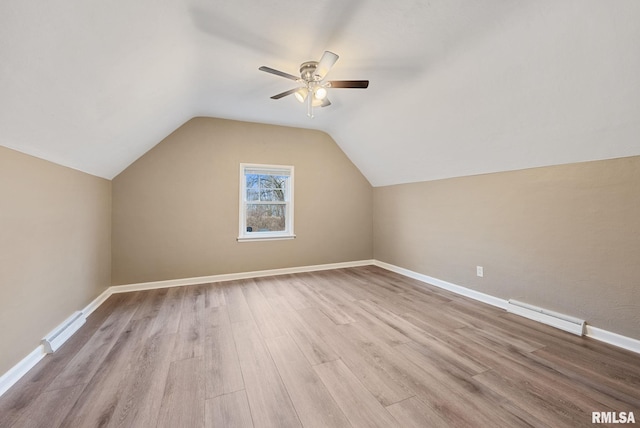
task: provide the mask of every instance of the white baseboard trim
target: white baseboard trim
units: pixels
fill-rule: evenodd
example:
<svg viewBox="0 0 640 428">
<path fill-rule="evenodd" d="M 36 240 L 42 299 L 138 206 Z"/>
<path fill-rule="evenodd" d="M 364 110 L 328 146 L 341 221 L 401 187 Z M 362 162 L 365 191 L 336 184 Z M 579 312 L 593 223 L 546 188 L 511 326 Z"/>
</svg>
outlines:
<svg viewBox="0 0 640 428">
<path fill-rule="evenodd" d="M 0 397 L 12 386 L 19 380 L 43 358 L 46 354 L 42 345 L 40 345 L 24 358 L 21 361 L 0 377 Z"/>
<path fill-rule="evenodd" d="M 461 286 L 409 270 L 401 267 L 377 260 L 374 260 L 374 265 L 420 281 L 473 299 L 502 309 L 507 310 L 508 300 L 502 299 Z M 640 354 L 640 340 L 614 333 L 585 323 L 585 335 L 596 340 Z"/>
<path fill-rule="evenodd" d="M 412 271 L 401 267 L 376 260 L 374 260 L 374 265 L 382 268 L 420 281 L 473 299 L 502 309 L 506 309 L 508 303 L 507 300 L 499 298 L 458 285 L 442 280 Z"/>
<path fill-rule="evenodd" d="M 86 318 L 92 313 L 114 293 L 110 290 L 114 287 L 109 287 L 81 311 Z"/>
<path fill-rule="evenodd" d="M 632 338 L 598 328 L 587 324 L 586 326 L 586 336 L 630 351 L 640 354 L 640 340 Z"/>
<path fill-rule="evenodd" d="M 265 270 L 206 276 L 169 280 L 130 284 L 114 286 L 110 287 L 111 293 L 119 293 L 182 286 L 202 284 L 244 279 L 281 275 L 299 273 L 355 267 L 370 265 L 374 264 L 374 260 L 360 260 L 362 261 L 344 262 L 327 264 Z"/>
</svg>

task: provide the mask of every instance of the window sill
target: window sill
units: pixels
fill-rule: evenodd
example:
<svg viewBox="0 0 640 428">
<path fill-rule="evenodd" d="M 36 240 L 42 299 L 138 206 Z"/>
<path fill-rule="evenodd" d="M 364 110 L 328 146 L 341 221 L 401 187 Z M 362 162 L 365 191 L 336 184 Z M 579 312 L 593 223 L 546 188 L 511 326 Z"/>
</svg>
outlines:
<svg viewBox="0 0 640 428">
<path fill-rule="evenodd" d="M 296 239 L 296 235 L 272 235 L 270 236 L 248 236 L 238 237 L 237 240 L 239 242 L 248 242 L 265 241 L 288 240 Z"/>
</svg>

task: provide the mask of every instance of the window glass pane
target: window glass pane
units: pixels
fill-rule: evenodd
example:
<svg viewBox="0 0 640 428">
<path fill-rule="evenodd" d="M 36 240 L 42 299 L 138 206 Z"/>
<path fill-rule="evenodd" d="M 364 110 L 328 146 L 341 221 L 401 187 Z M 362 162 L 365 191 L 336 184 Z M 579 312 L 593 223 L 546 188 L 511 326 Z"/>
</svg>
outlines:
<svg viewBox="0 0 640 428">
<path fill-rule="evenodd" d="M 288 176 L 281 176 L 271 175 L 269 179 L 268 179 L 270 182 L 272 187 L 277 188 L 285 188 L 286 186 L 286 182 L 288 178 Z"/>
<path fill-rule="evenodd" d="M 285 201 L 284 195 L 284 191 L 280 189 L 271 190 L 267 189 L 261 189 L 260 194 L 260 201 Z"/>
<path fill-rule="evenodd" d="M 260 187 L 266 189 L 281 189 L 285 188 L 286 184 L 287 177 L 270 175 L 260 175 L 259 177 Z"/>
<path fill-rule="evenodd" d="M 246 201 L 285 201 L 285 199 L 288 176 L 265 174 L 245 174 L 246 186 L 247 191 L 246 196 Z"/>
<path fill-rule="evenodd" d="M 260 192 L 257 190 L 251 189 L 247 189 L 246 196 L 246 200 L 249 201 L 256 201 L 260 200 Z"/>
<path fill-rule="evenodd" d="M 286 206 L 281 204 L 262 204 L 258 205 L 254 204 L 247 204 L 246 223 L 247 231 L 257 232 L 278 231 L 285 231 L 285 214 Z"/>
<path fill-rule="evenodd" d="M 249 189 L 255 189 L 257 190 L 259 188 L 260 180 L 259 181 L 260 175 L 256 174 L 245 174 L 246 184 L 246 188 Z"/>
</svg>

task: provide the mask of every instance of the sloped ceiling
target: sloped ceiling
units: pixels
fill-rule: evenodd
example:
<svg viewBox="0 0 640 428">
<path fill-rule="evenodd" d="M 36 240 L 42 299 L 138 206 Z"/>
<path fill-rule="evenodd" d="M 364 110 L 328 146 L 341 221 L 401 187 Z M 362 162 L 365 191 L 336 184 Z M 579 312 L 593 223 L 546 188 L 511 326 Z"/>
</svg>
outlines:
<svg viewBox="0 0 640 428">
<path fill-rule="evenodd" d="M 640 1 L 555 0 L 520 2 L 508 0 L 315 0 L 241 0 L 31 1 L 3 0 L 0 4 L 0 144 L 105 178 L 112 178 L 184 122 L 197 115 L 317 129 L 328 132 L 375 186 L 640 154 Z M 326 49 L 341 55 L 330 75 L 331 79 L 370 79 L 369 90 L 334 89 L 329 93 L 333 106 L 317 110 L 315 119 L 307 119 L 305 108 L 290 97 L 275 101 L 268 97 L 296 86 L 289 80 L 257 71 L 262 64 L 297 75 L 300 62 L 319 58 Z"/>
</svg>

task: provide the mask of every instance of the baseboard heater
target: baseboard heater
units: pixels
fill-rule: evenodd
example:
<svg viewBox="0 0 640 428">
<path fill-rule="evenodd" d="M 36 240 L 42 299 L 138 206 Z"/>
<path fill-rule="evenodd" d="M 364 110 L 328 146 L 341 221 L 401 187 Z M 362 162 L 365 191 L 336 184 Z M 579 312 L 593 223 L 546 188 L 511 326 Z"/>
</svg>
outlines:
<svg viewBox="0 0 640 428">
<path fill-rule="evenodd" d="M 507 305 L 507 311 L 563 330 L 577 335 L 582 336 L 584 333 L 585 320 L 583 320 L 538 307 L 514 300 L 510 299 Z"/>
<path fill-rule="evenodd" d="M 41 342 L 46 353 L 53 353 L 72 335 L 85 323 L 86 319 L 82 311 L 76 311 L 73 315 L 68 318 L 55 329 L 43 338 Z"/>
</svg>

